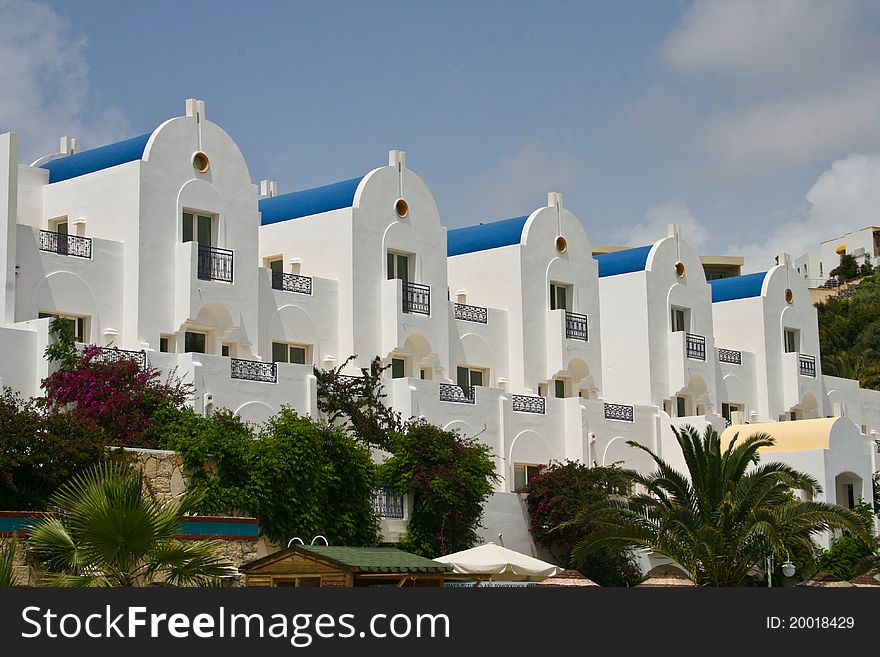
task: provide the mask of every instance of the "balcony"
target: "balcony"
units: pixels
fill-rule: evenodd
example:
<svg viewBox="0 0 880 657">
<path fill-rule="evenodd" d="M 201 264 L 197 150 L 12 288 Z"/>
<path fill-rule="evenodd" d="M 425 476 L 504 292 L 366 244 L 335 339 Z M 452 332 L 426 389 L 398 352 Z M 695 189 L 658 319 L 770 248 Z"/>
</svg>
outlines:
<svg viewBox="0 0 880 657">
<path fill-rule="evenodd" d="M 248 360 L 231 358 L 231 378 L 236 379 L 253 381 L 276 384 L 277 382 L 277 364 L 262 361 Z"/>
<path fill-rule="evenodd" d="M 112 363 L 124 360 L 132 360 L 137 362 L 140 370 L 146 369 L 147 365 L 147 354 L 143 351 L 123 350 L 118 348 L 98 347 L 99 353 L 93 360 L 93 362 Z"/>
<path fill-rule="evenodd" d="M 199 245 L 198 250 L 198 257 L 197 274 L 199 279 L 233 283 L 233 252 L 230 250 Z"/>
<path fill-rule="evenodd" d="M 804 354 L 798 354 L 799 371 L 800 375 L 816 378 L 816 363 L 815 356 Z"/>
<path fill-rule="evenodd" d="M 609 403 L 605 402 L 604 405 L 604 415 L 605 419 L 619 421 L 634 422 L 634 407 L 630 405 L 625 405 Z"/>
<path fill-rule="evenodd" d="M 404 281 L 402 283 L 403 296 L 402 299 L 402 311 L 405 313 L 413 313 L 426 315 L 430 315 L 430 286 Z"/>
<path fill-rule="evenodd" d="M 532 413 L 544 415 L 546 403 L 544 398 L 539 396 L 511 395 L 512 410 L 516 412 Z"/>
<path fill-rule="evenodd" d="M 373 502 L 373 511 L 381 518 L 404 519 L 404 494 L 397 490 L 383 485 L 379 490 L 374 491 Z"/>
<path fill-rule="evenodd" d="M 92 255 L 92 239 L 73 235 L 43 230 L 39 230 L 39 250 L 54 253 L 61 255 L 78 257 L 87 259 L 91 259 Z"/>
<path fill-rule="evenodd" d="M 688 333 L 686 335 L 686 356 L 690 359 L 705 361 L 706 359 L 706 340 L 704 336 Z"/>
<path fill-rule="evenodd" d="M 477 323 L 487 324 L 488 313 L 487 308 L 458 303 L 454 303 L 454 315 L 455 319 Z"/>
<path fill-rule="evenodd" d="M 439 386 L 439 400 L 445 402 L 450 402 L 470 404 L 475 404 L 475 386 L 462 386 L 454 384 L 440 384 Z"/>
<path fill-rule="evenodd" d="M 312 278 L 295 274 L 272 271 L 272 288 L 278 290 L 308 295 L 312 295 Z"/>
<path fill-rule="evenodd" d="M 587 316 L 582 314 L 567 312 L 565 314 L 565 324 L 566 338 L 584 341 L 588 341 L 588 333 Z"/>
<path fill-rule="evenodd" d="M 718 362 L 738 365 L 742 366 L 742 352 L 740 351 L 721 348 L 717 348 Z"/>
</svg>

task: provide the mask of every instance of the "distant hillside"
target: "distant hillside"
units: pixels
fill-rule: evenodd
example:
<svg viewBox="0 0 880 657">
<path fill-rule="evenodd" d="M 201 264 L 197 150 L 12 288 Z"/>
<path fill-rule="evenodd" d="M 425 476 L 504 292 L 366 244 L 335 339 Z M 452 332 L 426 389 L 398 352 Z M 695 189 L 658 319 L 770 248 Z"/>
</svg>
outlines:
<svg viewBox="0 0 880 657">
<path fill-rule="evenodd" d="M 821 303 L 817 303 L 820 342 L 823 374 L 859 380 L 862 387 L 880 390 L 880 279 L 876 274 L 867 277 L 846 296 L 832 297 Z"/>
</svg>

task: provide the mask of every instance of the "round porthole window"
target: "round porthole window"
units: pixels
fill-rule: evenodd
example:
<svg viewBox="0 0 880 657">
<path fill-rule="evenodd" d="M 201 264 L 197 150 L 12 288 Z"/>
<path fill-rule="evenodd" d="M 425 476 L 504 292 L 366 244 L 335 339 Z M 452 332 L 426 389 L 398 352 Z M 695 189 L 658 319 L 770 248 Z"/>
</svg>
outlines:
<svg viewBox="0 0 880 657">
<path fill-rule="evenodd" d="M 566 253 L 567 247 L 567 243 L 566 239 L 562 236 L 557 236 L 555 240 L 555 246 L 557 251 L 562 254 Z"/>
<path fill-rule="evenodd" d="M 204 173 L 208 171 L 210 167 L 210 162 L 208 157 L 203 151 L 197 151 L 192 158 L 192 164 L 195 170 L 200 173 Z"/>
<path fill-rule="evenodd" d="M 787 303 L 791 304 L 793 301 L 793 291 L 789 288 L 785 290 L 785 298 Z"/>
<path fill-rule="evenodd" d="M 409 209 L 407 201 L 403 198 L 399 198 L 394 202 L 394 207 L 395 211 L 399 218 L 407 218 Z"/>
<path fill-rule="evenodd" d="M 685 275 L 685 266 L 683 262 L 679 261 L 675 263 L 675 271 L 676 275 L 680 278 Z"/>
</svg>

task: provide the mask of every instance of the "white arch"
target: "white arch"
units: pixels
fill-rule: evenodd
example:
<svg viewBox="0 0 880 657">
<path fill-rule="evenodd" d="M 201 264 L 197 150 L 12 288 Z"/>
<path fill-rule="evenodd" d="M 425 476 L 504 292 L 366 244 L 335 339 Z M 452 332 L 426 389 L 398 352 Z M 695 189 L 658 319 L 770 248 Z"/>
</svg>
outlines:
<svg viewBox="0 0 880 657">
<path fill-rule="evenodd" d="M 508 462 L 512 465 L 517 462 L 531 464 L 539 464 L 544 465 L 549 463 L 551 452 L 546 441 L 543 437 L 533 430 L 523 430 L 514 438 L 510 445 Z"/>
<path fill-rule="evenodd" d="M 269 405 L 261 401 L 255 400 L 246 402 L 235 409 L 234 413 L 246 421 L 258 425 L 265 423 L 271 417 L 277 413 L 277 409 L 274 409 Z"/>
</svg>

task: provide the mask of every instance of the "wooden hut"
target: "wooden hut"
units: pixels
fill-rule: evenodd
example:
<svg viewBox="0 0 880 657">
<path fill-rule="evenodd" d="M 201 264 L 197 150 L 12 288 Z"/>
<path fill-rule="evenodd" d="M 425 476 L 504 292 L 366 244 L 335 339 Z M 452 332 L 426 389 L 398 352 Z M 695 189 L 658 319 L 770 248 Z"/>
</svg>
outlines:
<svg viewBox="0 0 880 657">
<path fill-rule="evenodd" d="M 239 569 L 245 579 L 245 587 L 363 587 L 367 586 L 422 587 L 442 587 L 446 573 L 453 569 L 450 565 L 441 563 L 390 547 L 303 546 L 295 545 L 246 564 Z"/>
</svg>

